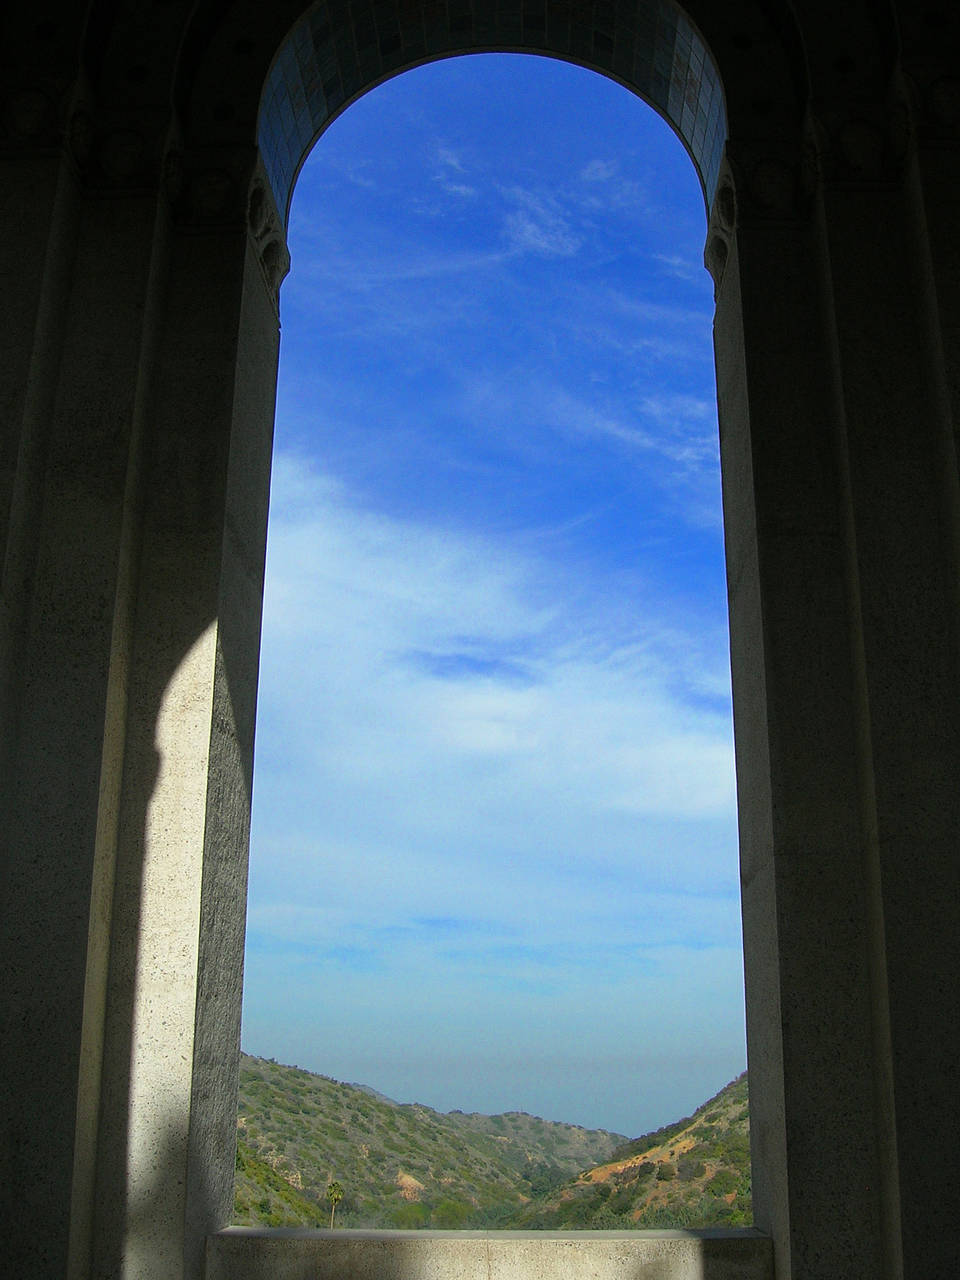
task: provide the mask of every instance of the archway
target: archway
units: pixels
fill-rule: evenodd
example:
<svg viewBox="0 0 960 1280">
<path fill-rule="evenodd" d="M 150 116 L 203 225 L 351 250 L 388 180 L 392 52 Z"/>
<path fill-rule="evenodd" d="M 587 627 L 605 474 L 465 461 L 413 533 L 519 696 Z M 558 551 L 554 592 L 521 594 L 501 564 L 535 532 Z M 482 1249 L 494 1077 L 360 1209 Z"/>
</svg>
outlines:
<svg viewBox="0 0 960 1280">
<path fill-rule="evenodd" d="M 682 9 L 671 2 L 639 5 L 635 23 L 619 23 L 612 8 L 594 12 L 544 6 L 512 13 L 464 5 L 460 12 L 424 12 L 422 28 L 385 13 L 355 14 L 351 29 L 338 30 L 325 5 L 316 5 L 293 29 L 278 53 L 266 84 L 259 117 L 259 146 L 274 197 L 280 210 L 286 210 L 297 171 L 320 131 L 359 94 L 398 70 L 458 52 L 501 49 L 552 54 L 600 71 L 623 83 L 667 119 L 683 141 L 694 162 L 709 207 L 716 189 L 727 128 L 721 83 L 709 51 Z"/>
<path fill-rule="evenodd" d="M 121 5 L 48 3 L 5 13 L 4 156 L 9 355 L 3 366 L 2 806 L 10 857 L 2 906 L 13 1101 L 8 1113 L 11 1148 L 29 1172 L 8 1233 L 21 1273 L 199 1274 L 206 1233 L 224 1219 L 229 1198 L 233 1079 L 223 1051 L 235 1034 L 260 585 L 283 221 L 257 157 L 257 112 L 271 65 L 306 6 L 223 0 L 146 6 L 135 22 Z M 685 7 L 721 70 L 729 129 L 706 254 L 717 282 L 716 334 L 737 737 L 749 1044 L 756 1146 L 755 1219 L 773 1237 L 780 1276 L 953 1274 L 959 1265 L 953 1232 L 929 1227 L 929 1204 L 955 1181 L 942 1131 L 955 1106 L 957 926 L 958 669 L 956 247 L 958 13 L 943 5 L 841 3 L 830 11 L 773 0 L 690 0 Z M 540 48 L 606 71 L 663 6 L 428 4 L 326 8 L 344 97 L 432 55 L 478 48 Z M 824 1169 L 817 1131 L 859 1155 L 856 1170 Z"/>
<path fill-rule="evenodd" d="M 700 264 L 705 219 L 695 175 L 673 134 L 635 98 L 595 74 L 552 60 L 490 55 L 428 66 L 374 90 L 321 139 L 300 180 L 291 227 L 294 270 L 284 285 L 273 551 L 269 550 L 258 732 L 244 1026 L 247 1049 L 445 1109 L 527 1111 L 637 1133 L 685 1114 L 743 1069 L 734 795 L 725 690 L 728 663 L 711 342 L 712 284 Z M 444 138 L 435 175 L 430 141 L 405 118 L 427 116 Z M 456 125 L 437 100 L 439 83 L 461 104 Z M 616 1097 L 619 1116 L 594 1114 L 601 1096 Z M 475 1093 L 500 1076 L 499 1104 Z M 589 125 L 555 123 L 579 105 Z M 486 134 L 504 138 L 494 161 Z M 314 625 L 299 649 L 297 623 Z"/>
</svg>

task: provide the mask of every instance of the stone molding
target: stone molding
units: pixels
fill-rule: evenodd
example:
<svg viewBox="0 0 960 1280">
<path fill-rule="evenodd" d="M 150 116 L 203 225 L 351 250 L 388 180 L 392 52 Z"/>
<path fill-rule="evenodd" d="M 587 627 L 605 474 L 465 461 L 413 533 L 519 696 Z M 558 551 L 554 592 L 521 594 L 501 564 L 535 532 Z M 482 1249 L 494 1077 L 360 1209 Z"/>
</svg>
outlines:
<svg viewBox="0 0 960 1280">
<path fill-rule="evenodd" d="M 266 288 L 276 306 L 280 285 L 291 267 L 283 222 L 274 200 L 262 162 L 257 152 L 250 147 L 183 150 L 173 149 L 168 153 L 166 165 L 167 196 L 173 207 L 177 226 L 193 234 L 214 233 L 229 229 L 245 228 L 253 243 Z"/>
<path fill-rule="evenodd" d="M 255 173 L 250 184 L 247 201 L 247 217 L 249 233 L 257 249 L 258 259 L 268 291 L 275 300 L 278 296 L 280 285 L 290 269 L 290 257 L 286 244 L 283 221 L 277 208 L 262 162 L 258 160 Z"/>
<path fill-rule="evenodd" d="M 131 197 L 154 196 L 166 202 L 175 226 L 190 233 L 215 233 L 245 227 L 254 243 L 265 286 L 276 304 L 279 287 L 291 267 L 283 223 L 257 150 L 251 146 L 184 148 L 177 120 L 167 111 L 98 112 L 87 87 L 79 82 L 69 88 L 45 86 L 13 86 L 0 101 L 0 152 L 66 159 L 74 170 L 81 189 L 94 196 Z"/>
<path fill-rule="evenodd" d="M 569 58 L 612 76 L 638 93 L 669 121 L 690 153 L 709 202 L 715 189 L 727 124 L 721 79 L 713 55 L 677 0 L 638 0 L 625 11 L 589 3 L 570 5 L 549 0 L 536 11 L 523 5 L 487 10 L 480 0 L 468 0 L 457 12 L 435 11 L 422 0 L 406 5 L 390 0 L 378 6 L 364 0 L 346 8 L 321 0 L 293 26 L 278 50 L 264 87 L 258 123 L 258 141 L 274 196 L 285 211 L 299 165 L 327 123 L 348 104 L 385 77 L 435 57 L 497 48 Z"/>
<path fill-rule="evenodd" d="M 885 99 L 859 102 L 830 102 L 813 105 L 807 114 L 806 131 L 816 158 L 819 179 L 825 184 L 843 186 L 882 186 L 900 182 L 906 173 L 926 111 L 922 96 L 898 67 L 892 77 Z M 960 81 L 958 81 L 957 120 L 960 125 Z M 949 114 L 949 94 L 945 93 L 943 110 Z"/>
<path fill-rule="evenodd" d="M 718 291 L 737 228 L 795 222 L 810 218 L 819 192 L 825 187 L 875 188 L 879 192 L 903 181 L 916 147 L 932 140 L 939 145 L 960 142 L 960 78 L 942 77 L 931 82 L 924 95 L 910 79 L 897 73 L 884 103 L 832 104 L 808 111 L 798 138 L 783 141 L 777 149 L 772 141 L 727 140 L 705 241 L 704 261 Z"/>
<path fill-rule="evenodd" d="M 732 170 L 725 154 L 720 171 L 717 189 L 710 214 L 704 252 L 704 264 L 714 281 L 714 293 L 715 299 L 719 292 L 737 223 L 737 199 Z"/>
<path fill-rule="evenodd" d="M 716 297 L 720 289 L 727 261 L 737 232 L 745 227 L 792 225 L 809 217 L 818 174 L 815 154 L 810 146 L 796 141 L 785 143 L 775 150 L 771 142 L 727 142 L 721 166 L 716 195 L 711 209 L 704 252 L 704 263 L 714 280 Z"/>
</svg>

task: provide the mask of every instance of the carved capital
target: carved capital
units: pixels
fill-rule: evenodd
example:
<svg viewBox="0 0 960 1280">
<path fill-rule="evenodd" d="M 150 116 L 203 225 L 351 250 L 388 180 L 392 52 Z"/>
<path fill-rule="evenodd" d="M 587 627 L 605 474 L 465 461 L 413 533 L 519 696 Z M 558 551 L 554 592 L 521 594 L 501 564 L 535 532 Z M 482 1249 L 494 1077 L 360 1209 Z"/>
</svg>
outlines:
<svg viewBox="0 0 960 1280">
<path fill-rule="evenodd" d="M 731 185 L 735 188 L 739 220 L 743 224 L 776 221 L 794 221 L 808 216 L 815 167 L 812 156 L 801 140 L 794 139 L 777 144 L 772 140 L 757 142 L 728 142 L 725 156 Z"/>
<path fill-rule="evenodd" d="M 199 230 L 244 227 L 247 223 L 247 202 L 251 179 L 256 163 L 256 151 L 251 147 L 214 147 L 171 151 L 167 159 L 166 187 L 180 225 Z"/>
<path fill-rule="evenodd" d="M 746 228 L 793 224 L 809 219 L 817 180 L 816 158 L 812 150 L 798 138 L 778 143 L 770 139 L 727 142 L 710 217 L 704 253 L 705 266 L 714 279 L 716 298 L 737 233 Z"/>
<path fill-rule="evenodd" d="M 83 184 L 88 190 L 105 194 L 130 194 L 155 193 L 161 190 L 165 159 L 175 127 L 169 111 L 164 109 L 117 111 L 97 111 L 89 97 L 79 95 L 72 105 L 66 122 L 65 145 L 77 168 Z"/>
<path fill-rule="evenodd" d="M 722 167 L 711 211 L 704 251 L 704 264 L 714 280 L 714 292 L 715 300 L 719 292 L 737 223 L 738 213 L 737 200 L 732 171 L 726 160 Z"/>
<path fill-rule="evenodd" d="M 888 184 L 902 178 L 913 143 L 917 110 L 915 97 L 906 81 L 896 76 L 885 101 L 873 103 L 843 104 L 826 104 L 809 114 L 807 125 L 808 136 L 816 153 L 819 172 L 824 182 L 855 185 Z"/>
<path fill-rule="evenodd" d="M 192 233 L 245 232 L 252 243 L 267 291 L 275 304 L 280 286 L 290 266 L 282 219 L 276 207 L 266 175 L 254 148 L 237 146 L 180 150 L 174 146 L 166 155 L 165 186 L 178 226 Z"/>
<path fill-rule="evenodd" d="M 290 259 L 286 244 L 282 221 L 264 171 L 259 163 L 250 185 L 247 206 L 247 219 L 249 233 L 257 249 L 258 257 L 267 287 L 273 297 L 277 297 L 280 285 L 290 269 Z"/>
</svg>

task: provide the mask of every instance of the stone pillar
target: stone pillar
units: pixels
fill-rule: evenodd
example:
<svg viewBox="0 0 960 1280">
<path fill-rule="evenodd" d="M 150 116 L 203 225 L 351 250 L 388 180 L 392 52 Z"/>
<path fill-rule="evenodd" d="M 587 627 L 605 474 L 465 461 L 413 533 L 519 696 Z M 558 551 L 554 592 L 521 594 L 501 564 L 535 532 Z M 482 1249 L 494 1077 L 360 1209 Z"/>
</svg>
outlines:
<svg viewBox="0 0 960 1280">
<path fill-rule="evenodd" d="M 200 1277 L 205 1235 L 230 1220 L 248 831 L 260 610 L 278 334 L 276 296 L 286 254 L 263 183 L 249 200 L 255 153 L 179 158 L 156 131 L 139 134 L 126 121 L 124 130 L 98 129 L 85 162 L 66 156 L 16 157 L 3 192 L 39 253 L 9 267 L 25 284 L 14 330 L 12 373 L 3 395 L 5 534 L 2 671 L 4 768 L 0 804 L 4 875 L 0 927 L 5 1017 L 4 1178 L 12 1213 L 4 1231 L 7 1262 L 22 1276 Z"/>
<path fill-rule="evenodd" d="M 24 348 L 15 374 L 26 374 L 26 390 L 5 421 L 6 439 L 16 441 L 17 467 L 10 493 L 4 570 L 3 719 L 4 748 L 1 826 L 4 842 L 4 883 L 0 901 L 6 1024 L 2 1037 L 8 1077 L 17 1087 L 6 1113 L 5 1185 L 17 1185 L 11 1238 L 19 1275 L 66 1274 L 74 1162 L 83 1098 L 85 990 L 95 978 L 96 957 L 87 942 L 94 920 L 103 762 L 112 752 L 117 722 L 110 708 L 119 674 L 115 657 L 119 603 L 130 531 L 128 490 L 154 351 L 152 323 L 159 305 L 165 237 L 163 211 L 148 183 L 108 198 L 81 191 L 80 156 L 45 150 L 10 164 L 5 194 L 26 228 L 34 216 L 39 230 L 24 239 L 42 242 L 41 267 L 25 253 L 19 272 L 36 288 L 28 353 L 26 335 L 31 315 L 17 316 Z"/>
<path fill-rule="evenodd" d="M 175 236 L 155 395 L 154 429 L 145 454 L 143 535 L 130 668 L 129 712 L 118 820 L 117 863 L 104 1046 L 104 1096 L 112 1101 L 100 1124 L 93 1273 L 142 1280 L 201 1276 L 205 1235 L 228 1222 L 232 1212 L 247 850 L 263 572 L 278 342 L 276 294 L 284 251 L 257 184 L 248 227 L 247 197 L 252 156 L 204 158 L 186 182 L 184 223 Z"/>
<path fill-rule="evenodd" d="M 909 1279 L 960 1271 L 960 1246 L 952 1233 L 928 1228 L 930 1203 L 949 1221 L 960 1200 L 950 1167 L 955 1161 L 941 1135 L 958 1129 L 957 1067 L 960 1050 L 960 873 L 960 717 L 960 496 L 953 416 L 944 352 L 955 366 L 957 355 L 942 324 L 955 311 L 959 282 L 934 270 L 950 265 L 928 235 L 917 155 L 906 133 L 906 108 L 896 102 L 877 121 L 848 120 L 832 131 L 825 153 L 824 205 L 844 400 L 864 691 L 865 779 L 870 792 L 877 906 L 877 948 L 885 964 L 886 990 L 875 994 L 879 1025 L 878 1066 L 888 1077 L 879 1126 L 885 1138 L 886 1218 L 890 1252 Z M 927 201 L 936 217 L 945 213 L 941 201 Z"/>
<path fill-rule="evenodd" d="M 775 1239 L 778 1280 L 949 1274 L 955 1261 L 947 1232 L 919 1232 L 932 1187 L 913 1174 L 933 1116 L 950 1113 L 948 1054 L 955 1051 L 956 995 L 936 974 L 956 973 L 957 694 L 956 485 L 937 329 L 912 178 L 887 137 L 880 142 L 857 121 L 848 121 L 823 144 L 824 172 L 817 172 L 810 148 L 728 146 L 728 171 L 715 203 L 706 257 L 718 283 L 716 336 L 737 758 L 756 1223 Z"/>
<path fill-rule="evenodd" d="M 929 1233 L 922 1231 L 929 1194 L 936 1194 L 943 1211 L 944 1239 L 951 1239 L 953 1251 L 942 1270 L 960 1273 L 960 1248 L 946 1227 L 960 1215 L 960 1188 L 949 1168 L 953 1155 L 941 1135 L 960 1131 L 960 1090 L 956 1088 L 960 1002 L 957 991 L 960 887 L 956 827 L 952 835 L 944 828 L 939 854 L 924 858 L 919 884 L 930 899 L 913 937 L 905 940 L 913 951 L 913 969 L 928 1017 L 933 1012 L 934 1027 L 923 1026 L 921 1045 L 910 1046 L 908 1031 L 903 1040 L 903 1102 L 912 1112 L 898 1146 L 904 1179 L 909 1177 L 910 1195 L 904 1197 L 904 1214 L 913 1213 L 906 1228 L 921 1250 L 930 1246 Z M 960 238 L 960 79 L 936 75 L 926 87 L 917 121 L 916 183 L 918 235 L 925 233 L 923 289 L 935 299 L 939 335 L 931 325 L 932 361 L 942 366 L 950 438 L 939 441 L 944 455 L 943 483 L 956 472 L 960 450 Z M 956 579 L 943 585 L 945 601 L 956 595 Z M 955 632 L 947 641 L 955 655 L 959 640 Z M 955 518 L 946 536 L 957 537 L 958 523 Z M 955 790 L 956 780 L 946 776 L 942 785 Z M 904 992 L 907 1010 L 916 997 Z M 937 709 L 949 717 L 949 705 Z"/>
<path fill-rule="evenodd" d="M 777 1277 L 880 1276 L 877 1207 L 860 1179 L 842 1189 L 843 1213 L 837 1214 L 837 1178 L 824 1168 L 823 1150 L 852 1151 L 876 1174 L 872 1089 L 864 1064 L 870 1058 L 869 947 L 855 715 L 856 676 L 850 642 L 847 518 L 837 375 L 828 326 L 829 286 L 818 218 L 802 197 L 799 159 L 734 154 L 734 175 L 723 180 L 715 206 L 707 258 L 719 283 L 715 326 L 737 761 L 754 1179 L 755 1222 L 775 1237 Z M 809 1265 L 819 1255 L 826 1269 Z"/>
</svg>

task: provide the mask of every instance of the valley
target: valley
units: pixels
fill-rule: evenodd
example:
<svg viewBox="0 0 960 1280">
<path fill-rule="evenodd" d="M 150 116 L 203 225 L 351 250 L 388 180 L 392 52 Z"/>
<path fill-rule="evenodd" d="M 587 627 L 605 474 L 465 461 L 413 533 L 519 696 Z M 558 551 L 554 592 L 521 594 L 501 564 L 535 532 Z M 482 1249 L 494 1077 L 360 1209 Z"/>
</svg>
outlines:
<svg viewBox="0 0 960 1280">
<path fill-rule="evenodd" d="M 241 1062 L 234 1222 L 239 1225 L 329 1227 L 330 1211 L 325 1189 L 336 1180 L 345 1192 L 335 1214 L 338 1228 L 590 1230 L 747 1225 L 751 1223 L 748 1089 L 745 1073 L 687 1117 L 639 1138 L 550 1121 L 518 1111 L 495 1116 L 436 1111 L 422 1105 L 397 1103 L 368 1088 L 243 1054 Z"/>
</svg>

